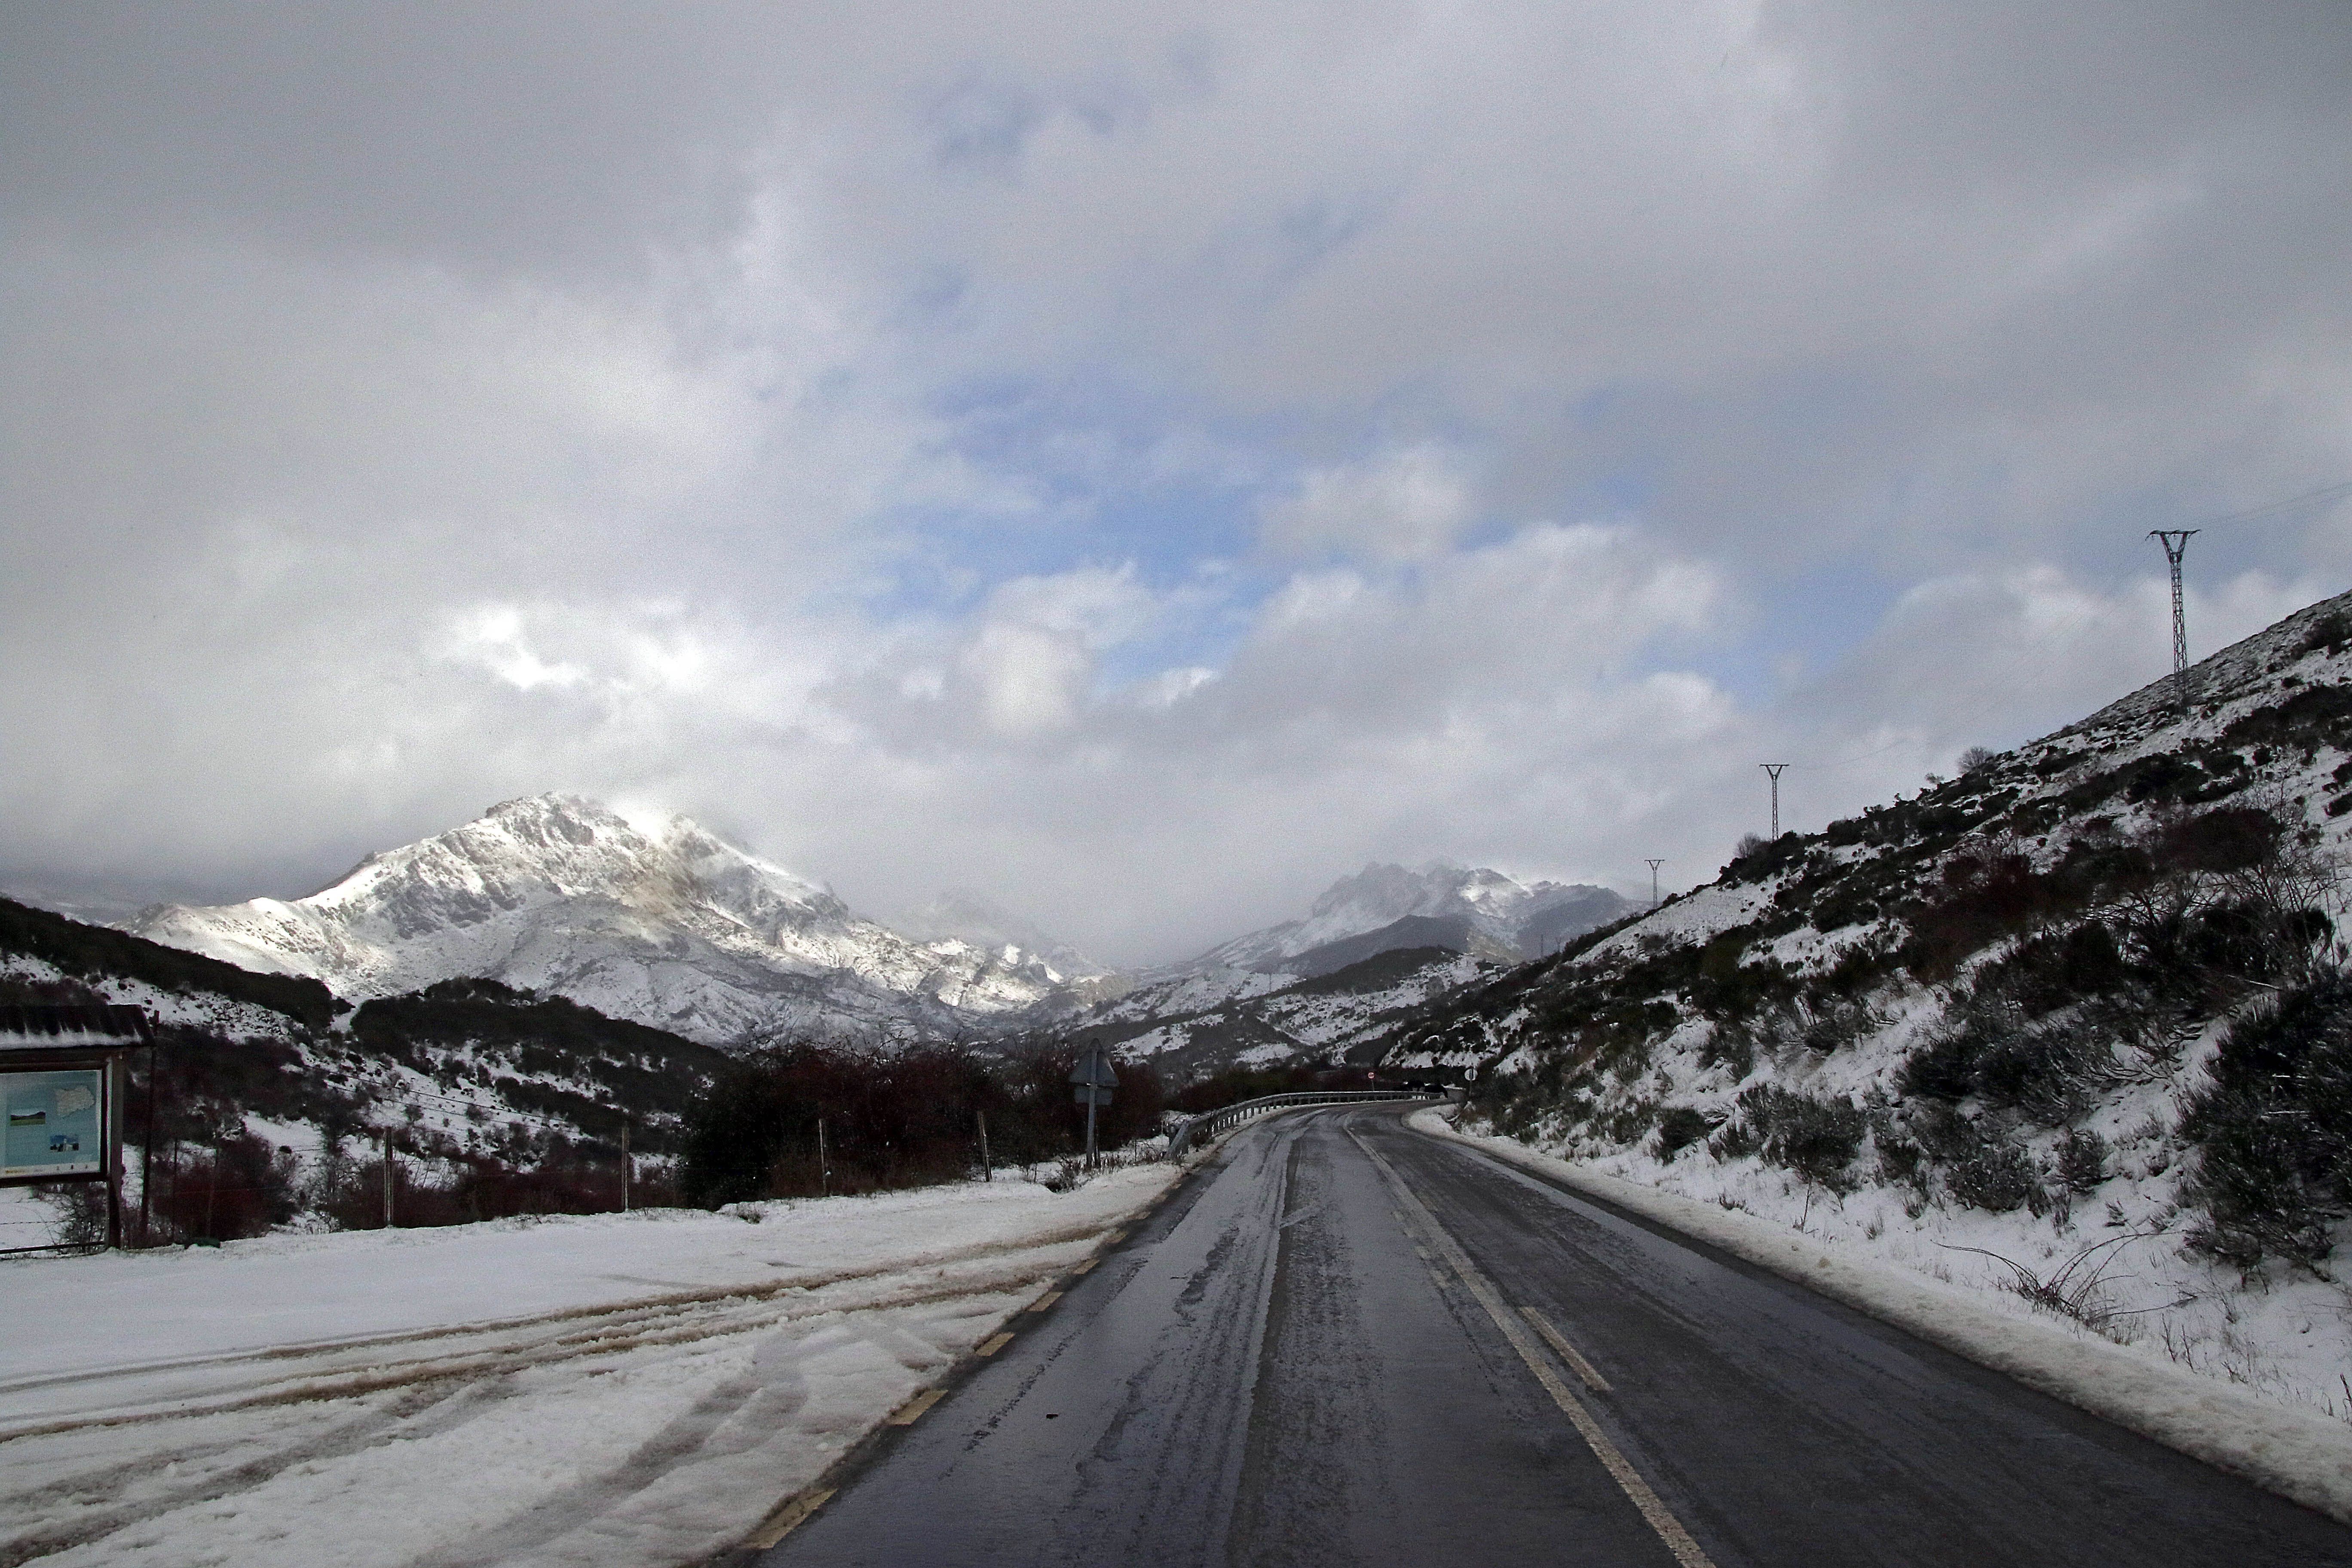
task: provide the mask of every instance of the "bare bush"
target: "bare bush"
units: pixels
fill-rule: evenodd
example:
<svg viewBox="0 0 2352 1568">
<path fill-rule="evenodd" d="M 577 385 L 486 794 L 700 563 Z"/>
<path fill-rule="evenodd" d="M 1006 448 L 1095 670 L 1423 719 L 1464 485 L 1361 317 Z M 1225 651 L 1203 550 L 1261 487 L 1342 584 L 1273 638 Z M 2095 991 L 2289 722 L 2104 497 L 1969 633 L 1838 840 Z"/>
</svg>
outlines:
<svg viewBox="0 0 2352 1568">
<path fill-rule="evenodd" d="M 2124 1243 L 2139 1238 L 2137 1232 L 2101 1239 L 2079 1249 L 2046 1276 L 2004 1255 L 1976 1247 L 1948 1246 L 1947 1250 L 1967 1252 L 1991 1258 L 2011 1271 L 2011 1290 L 2033 1305 L 2104 1333 L 2116 1318 L 2133 1314 L 2116 1308 L 2108 1295 L 2109 1273 Z"/>
</svg>

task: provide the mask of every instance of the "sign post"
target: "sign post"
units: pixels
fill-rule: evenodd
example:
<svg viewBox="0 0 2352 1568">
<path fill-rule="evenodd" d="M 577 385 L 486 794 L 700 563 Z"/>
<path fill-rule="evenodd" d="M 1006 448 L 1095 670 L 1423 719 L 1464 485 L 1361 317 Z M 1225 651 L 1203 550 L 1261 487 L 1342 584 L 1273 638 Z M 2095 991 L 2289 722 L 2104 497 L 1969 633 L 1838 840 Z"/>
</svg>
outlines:
<svg viewBox="0 0 2352 1568">
<path fill-rule="evenodd" d="M 1070 1075 L 1076 1102 L 1087 1106 L 1087 1168 L 1095 1169 L 1098 1163 L 1097 1149 L 1097 1107 L 1110 1105 L 1117 1079 L 1108 1053 L 1098 1041 L 1091 1041 L 1086 1047 Z"/>
<path fill-rule="evenodd" d="M 0 1185 L 64 1183 L 103 1183 L 106 1199 L 106 1247 L 121 1245 L 122 1120 L 128 1088 L 127 1053 L 152 1042 L 152 1026 L 142 1009 L 116 1005 L 0 1006 Z M 40 1246 L 9 1251 L 47 1251 L 53 1247 Z"/>
</svg>

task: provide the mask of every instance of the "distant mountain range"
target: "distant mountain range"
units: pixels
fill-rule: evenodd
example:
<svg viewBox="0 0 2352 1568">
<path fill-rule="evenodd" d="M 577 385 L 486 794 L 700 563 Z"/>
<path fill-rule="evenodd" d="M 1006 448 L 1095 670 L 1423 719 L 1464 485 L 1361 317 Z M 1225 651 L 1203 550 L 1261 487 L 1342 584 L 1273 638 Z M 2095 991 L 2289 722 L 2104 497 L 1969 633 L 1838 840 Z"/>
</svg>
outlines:
<svg viewBox="0 0 2352 1568">
<path fill-rule="evenodd" d="M 947 894 L 897 929 L 856 914 L 822 885 L 726 841 L 681 816 L 634 820 L 590 799 L 557 794 L 509 801 L 450 831 L 370 857 L 331 886 L 300 900 L 257 899 L 225 907 L 152 906 L 122 925 L 134 934 L 262 973 L 311 977 L 352 1002 L 405 993 L 453 979 L 488 979 L 721 1046 L 764 1034 L 984 1037 L 1023 1027 L 1133 1026 L 1243 1001 L 1402 950 L 1502 963 L 1540 954 L 1630 907 L 1600 887 L 1520 883 L 1494 870 L 1375 865 L 1332 886 L 1303 917 L 1236 938 L 1186 963 L 1121 976 L 975 893 Z"/>
<path fill-rule="evenodd" d="M 1523 884 L 1497 871 L 1433 863 L 1416 870 L 1379 863 L 1335 884 L 1314 902 L 1307 916 L 1231 940 L 1178 970 L 1236 969 L 1310 976 L 1326 973 L 1382 951 L 1433 946 L 1509 963 L 1546 954 L 1573 936 L 1630 912 L 1633 906 L 1608 889 L 1589 885 Z"/>
</svg>

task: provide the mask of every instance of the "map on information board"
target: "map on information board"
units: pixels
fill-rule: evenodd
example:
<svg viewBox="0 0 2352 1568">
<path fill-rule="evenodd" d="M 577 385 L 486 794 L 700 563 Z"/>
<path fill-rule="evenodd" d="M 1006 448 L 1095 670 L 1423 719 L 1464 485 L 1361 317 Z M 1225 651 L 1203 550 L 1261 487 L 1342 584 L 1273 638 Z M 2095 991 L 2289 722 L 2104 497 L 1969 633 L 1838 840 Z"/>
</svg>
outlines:
<svg viewBox="0 0 2352 1568">
<path fill-rule="evenodd" d="M 103 1068 L 0 1071 L 0 1118 L 5 1118 L 5 1128 L 0 1128 L 0 1178 L 103 1174 L 106 1153 L 101 1116 Z"/>
</svg>

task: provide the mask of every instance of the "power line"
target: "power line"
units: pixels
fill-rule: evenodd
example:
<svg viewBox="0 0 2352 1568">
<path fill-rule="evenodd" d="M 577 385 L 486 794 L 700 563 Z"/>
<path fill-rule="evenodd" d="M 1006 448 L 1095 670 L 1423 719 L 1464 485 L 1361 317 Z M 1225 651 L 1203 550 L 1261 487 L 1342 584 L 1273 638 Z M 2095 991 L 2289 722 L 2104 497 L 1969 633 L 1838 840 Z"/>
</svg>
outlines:
<svg viewBox="0 0 2352 1568">
<path fill-rule="evenodd" d="M 2331 500 L 2352 495 L 2352 481 L 2343 481 L 2295 497 L 2202 521 L 2188 531 L 2193 532 L 2202 529 L 2221 527 L 2257 521 L 2297 509 L 2311 503 Z"/>
</svg>

